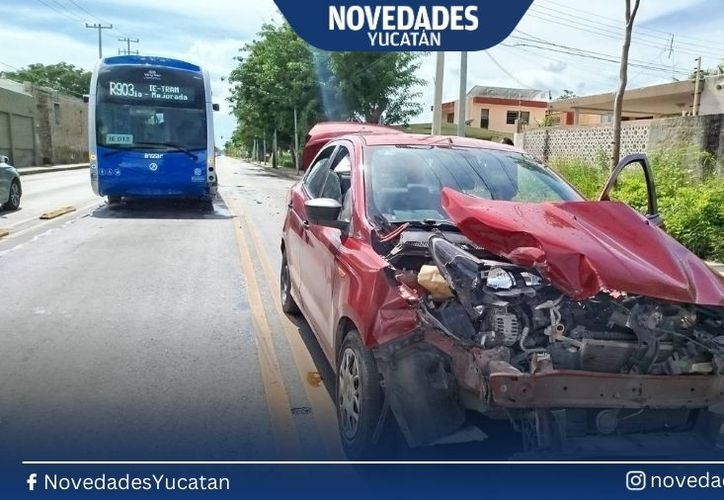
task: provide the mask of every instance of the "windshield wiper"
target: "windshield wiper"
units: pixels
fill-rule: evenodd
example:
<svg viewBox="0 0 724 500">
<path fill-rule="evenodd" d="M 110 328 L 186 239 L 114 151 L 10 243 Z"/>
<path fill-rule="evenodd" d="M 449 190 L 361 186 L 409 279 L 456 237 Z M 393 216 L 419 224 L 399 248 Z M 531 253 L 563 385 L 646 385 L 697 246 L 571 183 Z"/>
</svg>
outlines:
<svg viewBox="0 0 724 500">
<path fill-rule="evenodd" d="M 182 152 L 190 156 L 193 160 L 197 160 L 198 156 L 187 149 L 177 144 L 168 142 L 135 142 L 136 146 L 137 145 L 162 146 L 172 148 L 177 151 Z"/>
</svg>

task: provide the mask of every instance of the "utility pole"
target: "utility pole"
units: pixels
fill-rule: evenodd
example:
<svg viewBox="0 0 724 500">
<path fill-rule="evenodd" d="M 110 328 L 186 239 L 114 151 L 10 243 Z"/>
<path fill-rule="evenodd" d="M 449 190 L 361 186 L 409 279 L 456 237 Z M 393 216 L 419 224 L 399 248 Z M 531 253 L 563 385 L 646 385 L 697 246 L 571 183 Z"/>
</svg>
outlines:
<svg viewBox="0 0 724 500">
<path fill-rule="evenodd" d="M 138 55 L 139 51 L 138 50 L 132 51 L 131 48 L 131 43 L 139 43 L 139 39 L 137 38 L 122 37 L 117 40 L 121 42 L 126 42 L 127 48 L 124 50 L 119 48 L 119 55 L 129 55 L 133 54 Z"/>
<path fill-rule="evenodd" d="M 100 24 L 94 23 L 96 24 L 90 24 L 86 23 L 84 27 L 91 29 L 98 29 L 98 45 L 99 57 L 101 60 L 103 56 L 102 53 L 102 29 L 113 29 L 113 24 L 106 25 Z"/>
<path fill-rule="evenodd" d="M 460 69 L 459 95 L 458 106 L 458 112 L 457 135 L 464 138 L 466 134 L 466 116 L 467 94 L 467 63 L 468 55 L 467 51 L 461 52 Z"/>
<path fill-rule="evenodd" d="M 431 131 L 431 135 L 440 135 L 442 126 L 442 97 L 443 89 L 444 67 L 444 63 L 445 55 L 443 51 L 437 52 L 436 65 L 436 71 L 434 85 L 434 94 L 433 113 Z"/>
<path fill-rule="evenodd" d="M 695 82 L 694 99 L 692 113 L 693 116 L 699 116 L 699 105 L 701 90 L 700 92 L 701 73 L 702 57 L 700 56 L 696 59 L 697 63 L 697 66 L 695 78 Z"/>
</svg>

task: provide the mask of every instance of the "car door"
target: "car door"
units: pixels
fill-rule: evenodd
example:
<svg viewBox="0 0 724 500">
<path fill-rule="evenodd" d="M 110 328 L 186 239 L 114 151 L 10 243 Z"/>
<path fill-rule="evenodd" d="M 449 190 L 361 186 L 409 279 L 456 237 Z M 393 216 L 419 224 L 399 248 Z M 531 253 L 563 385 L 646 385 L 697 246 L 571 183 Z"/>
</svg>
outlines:
<svg viewBox="0 0 724 500">
<path fill-rule="evenodd" d="M 306 217 L 304 203 L 314 195 L 310 193 L 316 193 L 320 191 L 336 146 L 331 146 L 322 149 L 315 159 L 303 178 L 301 182 L 292 187 L 290 192 L 288 226 L 285 231 L 286 239 L 286 255 L 292 284 L 298 293 L 300 299 L 298 303 L 309 317 L 306 305 L 306 286 L 301 271 L 310 257 L 307 253 L 309 224 Z"/>
<path fill-rule="evenodd" d="M 302 269 L 302 280 L 305 284 L 305 305 L 323 348 L 328 353 L 332 352 L 335 314 L 333 300 L 333 288 L 337 271 L 336 256 L 344 235 L 340 229 L 311 224 L 306 231 L 307 237 L 304 246 L 305 257 Z M 351 189 L 351 146 L 340 144 L 325 169 L 324 181 L 319 189 L 310 194 L 310 198 L 333 198 L 344 205 L 340 218 L 349 217 Z"/>
<path fill-rule="evenodd" d="M 650 164 L 646 155 L 642 153 L 637 153 L 626 156 L 620 161 L 611 173 L 599 197 L 599 201 L 610 201 L 612 192 L 613 192 L 619 180 L 621 174 L 631 165 L 637 164 L 642 167 L 647 190 L 647 206 L 645 215 L 651 224 L 663 228 L 664 224 L 658 211 L 658 205 L 655 184 L 652 170 Z"/>
<path fill-rule="evenodd" d="M 5 156 L 0 156 L 0 206 L 7 202 L 9 197 L 9 191 L 12 180 L 14 178 L 14 174 L 13 170 L 8 163 L 8 158 Z"/>
</svg>

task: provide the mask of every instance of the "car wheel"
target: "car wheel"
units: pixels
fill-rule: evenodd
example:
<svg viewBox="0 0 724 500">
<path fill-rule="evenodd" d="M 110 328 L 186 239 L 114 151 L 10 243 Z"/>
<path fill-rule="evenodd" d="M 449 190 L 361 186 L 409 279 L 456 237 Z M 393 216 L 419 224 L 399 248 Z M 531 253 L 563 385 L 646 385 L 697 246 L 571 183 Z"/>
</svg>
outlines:
<svg viewBox="0 0 724 500">
<path fill-rule="evenodd" d="M 110 195 L 107 197 L 108 201 L 108 205 L 117 205 L 121 203 L 122 199 L 122 197 L 120 196 L 110 196 Z"/>
<path fill-rule="evenodd" d="M 380 420 L 384 401 L 384 396 L 374 358 L 371 353 L 363 344 L 357 330 L 351 330 L 345 337 L 338 353 L 337 368 L 336 401 L 339 431 L 345 453 L 351 459 L 361 459 L 383 455 L 388 449 L 390 442 L 386 426 L 385 436 L 380 436 L 379 442 L 375 443 L 374 434 Z M 392 419 L 391 413 L 386 419 Z"/>
<path fill-rule="evenodd" d="M 10 189 L 8 200 L 3 206 L 6 210 L 16 210 L 20 207 L 21 191 L 20 185 L 17 180 L 13 180 Z"/>
<path fill-rule="evenodd" d="M 288 314 L 297 314 L 300 312 L 299 308 L 291 294 L 291 279 L 285 252 L 282 252 L 282 261 L 280 275 L 280 299 L 283 311 Z"/>
</svg>

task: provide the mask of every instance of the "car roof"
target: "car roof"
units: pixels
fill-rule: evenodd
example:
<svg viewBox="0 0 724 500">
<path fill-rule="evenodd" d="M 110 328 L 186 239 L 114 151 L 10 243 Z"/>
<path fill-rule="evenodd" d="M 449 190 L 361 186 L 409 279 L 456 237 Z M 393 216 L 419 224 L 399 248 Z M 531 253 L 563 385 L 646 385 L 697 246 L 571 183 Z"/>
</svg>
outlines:
<svg viewBox="0 0 724 500">
<path fill-rule="evenodd" d="M 452 136 L 399 133 L 374 133 L 370 134 L 358 133 L 339 136 L 337 139 L 357 137 L 365 146 L 382 146 L 386 145 L 401 146 L 457 146 L 469 148 L 497 150 L 524 153 L 522 149 L 496 142 L 473 138 Z"/>
</svg>

